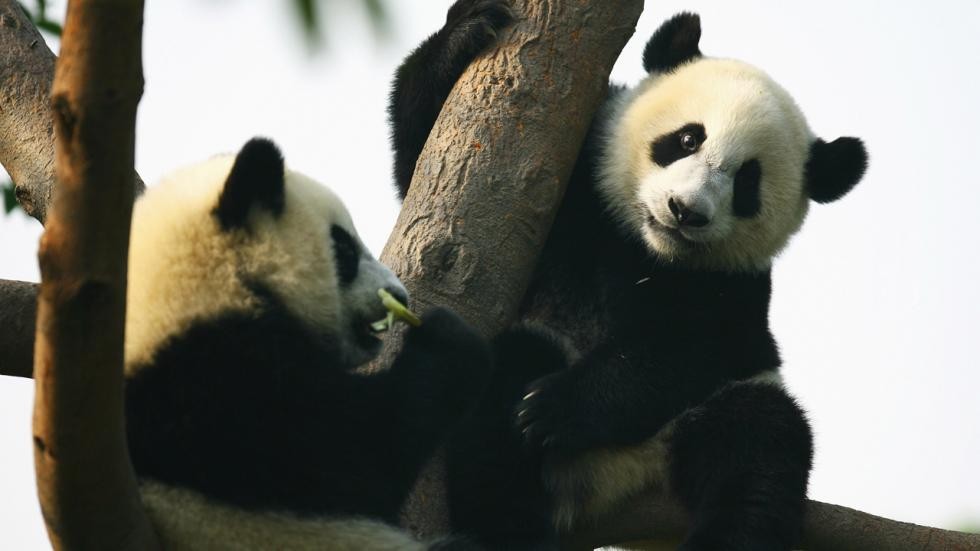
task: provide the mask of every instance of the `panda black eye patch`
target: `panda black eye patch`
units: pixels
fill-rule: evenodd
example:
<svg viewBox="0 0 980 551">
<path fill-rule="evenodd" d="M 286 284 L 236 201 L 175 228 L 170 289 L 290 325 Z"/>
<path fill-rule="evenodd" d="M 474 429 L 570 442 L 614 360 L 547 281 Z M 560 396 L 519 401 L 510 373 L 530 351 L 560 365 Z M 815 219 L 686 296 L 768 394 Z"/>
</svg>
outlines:
<svg viewBox="0 0 980 551">
<path fill-rule="evenodd" d="M 331 237 L 333 245 L 336 263 L 336 269 L 341 285 L 348 285 L 357 277 L 360 254 L 359 249 L 357 244 L 350 234 L 338 225 L 331 225 Z"/>
<path fill-rule="evenodd" d="M 758 214 L 761 208 L 760 186 L 761 174 L 761 165 L 757 159 L 752 159 L 743 163 L 734 177 L 733 202 L 733 211 L 736 216 L 744 218 L 752 217 Z"/>
<path fill-rule="evenodd" d="M 660 136 L 651 143 L 651 157 L 654 163 L 662 167 L 666 167 L 673 163 L 698 151 L 706 139 L 705 127 L 699 123 L 689 123 L 674 131 Z"/>
</svg>

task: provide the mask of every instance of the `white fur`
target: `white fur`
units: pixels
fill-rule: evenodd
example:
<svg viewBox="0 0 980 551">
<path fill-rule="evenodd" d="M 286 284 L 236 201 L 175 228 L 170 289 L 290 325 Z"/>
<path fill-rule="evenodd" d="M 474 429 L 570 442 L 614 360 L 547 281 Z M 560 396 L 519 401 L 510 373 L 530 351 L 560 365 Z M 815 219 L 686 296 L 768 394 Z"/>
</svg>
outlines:
<svg viewBox="0 0 980 551">
<path fill-rule="evenodd" d="M 194 492 L 145 481 L 141 486 L 142 501 L 164 549 L 175 550 L 195 549 L 222 550 L 319 550 L 342 551 L 422 551 L 426 546 L 410 537 L 406 532 L 379 522 L 358 518 L 301 518 L 285 513 L 254 513 L 218 504 Z"/>
<path fill-rule="evenodd" d="M 632 90 L 622 93 L 611 107 L 600 157 L 600 189 L 613 216 L 663 258 L 696 268 L 742 271 L 769 268 L 772 259 L 801 226 L 809 205 L 804 183 L 804 169 L 814 137 L 803 115 L 788 93 L 761 71 L 740 61 L 702 58 L 681 66 L 671 73 L 651 75 Z M 651 142 L 690 123 L 704 124 L 707 138 L 697 153 L 662 168 L 651 159 Z M 737 218 L 732 211 L 732 181 L 743 162 L 756 158 L 761 163 L 761 213 L 751 218 Z M 663 225 L 677 228 L 666 203 L 669 196 L 679 197 L 713 215 L 710 224 L 703 228 L 680 228 L 683 238 L 650 228 L 646 220 L 650 213 Z"/>
<path fill-rule="evenodd" d="M 285 209 L 278 218 L 258 207 L 251 211 L 247 230 L 223 231 L 212 212 L 234 160 L 233 156 L 220 156 L 176 172 L 151 189 L 135 204 L 129 256 L 128 301 L 125 350 L 127 373 L 151 361 L 155 351 L 167 339 L 185 331 L 193 324 L 224 313 L 255 311 L 259 302 L 242 282 L 248 280 L 260 282 L 273 291 L 289 310 L 314 330 L 339 336 L 353 366 L 371 358 L 358 349 L 349 329 L 354 320 L 383 318 L 386 313 L 376 293 L 381 286 L 403 287 L 391 272 L 367 253 L 341 200 L 327 188 L 296 172 L 285 172 Z M 359 243 L 362 253 L 358 278 L 345 292 L 340 294 L 329 230 L 333 223 L 343 228 Z"/>
<path fill-rule="evenodd" d="M 668 441 L 673 430 L 673 422 L 660 429 L 656 435 L 637 445 L 593 450 L 583 453 L 568 463 L 546 465 L 544 471 L 544 481 L 554 499 L 553 521 L 558 530 L 567 531 L 582 519 L 595 519 L 610 513 L 625 500 L 646 490 L 662 491 L 666 489 Z"/>
</svg>

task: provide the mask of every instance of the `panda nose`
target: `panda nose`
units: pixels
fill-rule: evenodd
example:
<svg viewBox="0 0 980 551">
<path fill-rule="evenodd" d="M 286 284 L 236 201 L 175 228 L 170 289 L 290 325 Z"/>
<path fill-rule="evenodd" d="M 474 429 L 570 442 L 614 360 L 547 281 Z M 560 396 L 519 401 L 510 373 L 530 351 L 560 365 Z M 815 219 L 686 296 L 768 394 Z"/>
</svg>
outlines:
<svg viewBox="0 0 980 551">
<path fill-rule="evenodd" d="M 683 226 L 698 227 L 704 227 L 710 222 L 709 218 L 703 214 L 695 211 L 686 206 L 681 200 L 672 197 L 668 199 L 668 206 L 670 211 L 677 221 L 679 225 Z"/>
</svg>

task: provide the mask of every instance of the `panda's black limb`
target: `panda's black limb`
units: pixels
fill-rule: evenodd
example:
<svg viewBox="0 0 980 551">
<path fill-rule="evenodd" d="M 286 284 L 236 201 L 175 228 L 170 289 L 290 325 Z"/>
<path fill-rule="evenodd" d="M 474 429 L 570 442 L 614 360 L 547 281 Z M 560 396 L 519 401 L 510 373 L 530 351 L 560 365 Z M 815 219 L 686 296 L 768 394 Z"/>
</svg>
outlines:
<svg viewBox="0 0 980 551">
<path fill-rule="evenodd" d="M 448 490 L 452 528 L 494 549 L 541 550 L 559 549 L 552 527 L 550 499 L 541 482 L 541 454 L 525 445 L 513 422 L 514 408 L 520 401 L 528 383 L 540 377 L 565 369 L 569 361 L 569 351 L 562 342 L 541 328 L 529 325 L 516 327 L 501 334 L 494 341 L 495 372 L 476 407 L 449 440 L 448 455 Z"/>
<path fill-rule="evenodd" d="M 669 487 L 691 514 L 692 526 L 682 550 L 787 550 L 797 543 L 801 534 L 807 483 L 812 460 L 811 430 L 804 414 L 795 402 L 781 387 L 770 384 L 736 383 L 721 390 L 704 403 L 678 418 L 669 446 Z"/>
<path fill-rule="evenodd" d="M 230 314 L 196 325 L 159 349 L 149 368 L 135 370 L 126 387 L 126 416 L 130 453 L 138 475 L 178 487 L 191 488 L 219 502 L 251 510 L 286 510 L 300 515 L 355 514 L 393 522 L 420 469 L 443 436 L 475 398 L 489 374 L 491 361 L 488 346 L 456 316 L 442 309 L 427 313 L 421 327 L 409 330 L 402 352 L 389 372 L 369 376 L 338 370 L 337 345 L 313 334 L 269 293 L 263 293 L 263 308 L 257 312 Z"/>
<path fill-rule="evenodd" d="M 439 113 L 452 87 L 469 64 L 477 55 L 494 43 L 500 31 L 509 25 L 515 18 L 509 0 L 457 0 L 449 10 L 444 27 L 429 37 L 409 55 L 396 72 L 389 103 L 389 118 L 392 128 L 391 140 L 395 153 L 394 174 L 399 196 L 404 198 L 409 188 L 417 160 Z"/>
</svg>

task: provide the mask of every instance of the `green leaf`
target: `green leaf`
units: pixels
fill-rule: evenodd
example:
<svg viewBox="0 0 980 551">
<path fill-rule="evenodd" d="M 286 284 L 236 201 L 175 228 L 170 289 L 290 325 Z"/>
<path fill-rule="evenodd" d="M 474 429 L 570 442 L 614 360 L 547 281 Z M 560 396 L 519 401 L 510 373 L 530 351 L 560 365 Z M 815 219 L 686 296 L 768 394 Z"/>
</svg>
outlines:
<svg viewBox="0 0 980 551">
<path fill-rule="evenodd" d="M 47 0 L 36 0 L 37 10 L 37 20 L 42 21 L 47 20 L 46 16 Z"/>
<path fill-rule="evenodd" d="M 315 4 L 317 0 L 294 0 L 293 3 L 299 17 L 305 33 L 311 40 L 317 38 L 318 22 L 318 16 Z"/>
<path fill-rule="evenodd" d="M 56 22 L 46 19 L 35 21 L 36 26 L 41 30 L 52 34 L 60 37 L 62 35 L 63 29 L 61 25 Z"/>
<path fill-rule="evenodd" d="M 386 8 L 383 0 L 363 0 L 364 5 L 367 10 L 368 14 L 375 26 L 379 26 L 386 20 L 387 14 Z"/>
<path fill-rule="evenodd" d="M 0 189 L 2 189 L 4 208 L 4 212 L 8 214 L 20 206 L 16 198 L 15 189 L 12 181 L 7 181 L 0 184 Z"/>
</svg>

